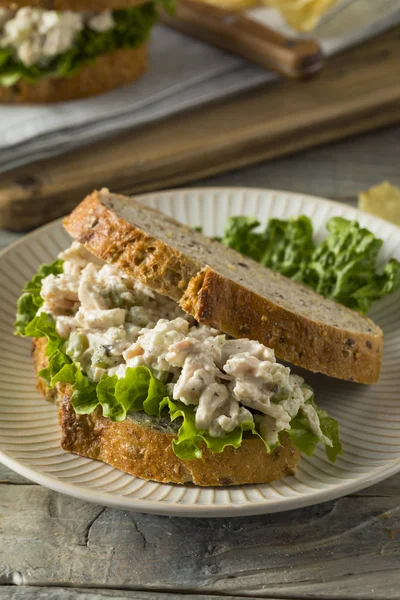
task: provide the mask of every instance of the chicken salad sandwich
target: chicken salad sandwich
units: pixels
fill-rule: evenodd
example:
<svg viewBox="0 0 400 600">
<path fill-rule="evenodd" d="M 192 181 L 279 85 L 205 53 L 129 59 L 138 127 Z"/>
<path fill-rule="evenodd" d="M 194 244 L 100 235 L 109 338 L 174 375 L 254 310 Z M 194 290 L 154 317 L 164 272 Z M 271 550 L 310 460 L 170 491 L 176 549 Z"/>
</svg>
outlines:
<svg viewBox="0 0 400 600">
<path fill-rule="evenodd" d="M 151 29 L 157 18 L 157 0 L 57 0 L 49 6 L 47 2 L 31 2 L 23 0 L 11 3 L 7 0 L 0 0 L 0 102 L 11 102 L 46 103 L 84 97 L 104 92 L 136 80 L 147 69 L 147 43 Z M 168 9 L 168 0 L 159 1 Z"/>
<path fill-rule="evenodd" d="M 43 265 L 25 289 L 18 303 L 16 333 L 34 338 L 34 361 L 38 376 L 38 386 L 47 399 L 58 402 L 62 447 L 67 451 L 103 461 L 131 474 L 162 482 L 224 485 L 269 482 L 294 472 L 302 452 L 310 456 L 318 444 L 324 444 L 329 459 L 334 461 L 341 450 L 337 422 L 316 405 L 311 387 L 288 367 L 278 362 L 276 357 L 319 373 L 370 384 L 378 379 L 383 333 L 372 321 L 321 296 L 152 209 L 104 190 L 89 195 L 63 223 L 75 241 L 50 265 Z"/>
</svg>

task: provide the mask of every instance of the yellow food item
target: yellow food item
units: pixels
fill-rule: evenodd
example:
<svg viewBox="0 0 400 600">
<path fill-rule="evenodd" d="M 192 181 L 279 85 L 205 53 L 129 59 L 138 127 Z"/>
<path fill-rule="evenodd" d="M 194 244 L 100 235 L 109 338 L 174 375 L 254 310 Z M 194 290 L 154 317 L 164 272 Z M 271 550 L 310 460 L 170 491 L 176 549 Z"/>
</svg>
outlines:
<svg viewBox="0 0 400 600">
<path fill-rule="evenodd" d="M 298 30 L 306 32 L 311 31 L 317 26 L 320 19 L 328 10 L 338 3 L 339 0 L 264 0 L 264 4 L 278 9 L 282 14 L 289 25 Z"/>
<path fill-rule="evenodd" d="M 260 0 L 200 0 L 206 3 L 215 6 L 228 11 L 239 11 L 248 9 L 260 5 Z"/>
<path fill-rule="evenodd" d="M 260 6 L 269 6 L 279 10 L 289 25 L 298 30 L 306 32 L 314 29 L 317 25 L 322 15 L 328 11 L 333 5 L 337 4 L 341 0 L 200 0 L 207 3 L 229 11 L 244 10 Z"/>
<path fill-rule="evenodd" d="M 400 189 L 386 181 L 366 191 L 359 194 L 358 205 L 360 209 L 400 226 Z"/>
</svg>

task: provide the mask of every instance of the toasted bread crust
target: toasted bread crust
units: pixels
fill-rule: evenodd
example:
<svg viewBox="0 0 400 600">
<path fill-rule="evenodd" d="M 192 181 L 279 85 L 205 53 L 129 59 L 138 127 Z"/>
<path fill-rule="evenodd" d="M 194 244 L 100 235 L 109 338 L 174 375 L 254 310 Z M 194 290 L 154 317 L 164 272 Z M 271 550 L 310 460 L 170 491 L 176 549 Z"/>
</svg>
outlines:
<svg viewBox="0 0 400 600">
<path fill-rule="evenodd" d="M 76 415 L 66 395 L 60 404 L 59 411 L 62 434 L 61 445 L 66 451 L 103 461 L 127 473 L 146 479 L 166 483 L 184 484 L 190 482 L 200 486 L 236 485 L 251 483 L 267 483 L 294 473 L 299 459 L 299 453 L 290 443 L 286 436 L 282 446 L 268 455 L 262 442 L 257 438 L 244 440 L 239 450 L 228 446 L 222 454 L 212 454 L 207 448 L 203 448 L 203 458 L 190 461 L 183 461 L 174 454 L 172 447 L 173 436 L 138 424 L 132 420 L 115 423 L 102 416 L 99 409 L 90 415 Z"/>
<path fill-rule="evenodd" d="M 282 436 L 282 445 L 268 455 L 260 438 L 245 439 L 239 449 L 229 447 L 219 454 L 212 454 L 207 448 L 203 448 L 203 458 L 190 461 L 183 461 L 174 454 L 172 447 L 174 436 L 150 427 L 145 427 L 130 419 L 117 423 L 102 416 L 100 408 L 90 415 L 77 415 L 72 408 L 70 401 L 72 390 L 68 385 L 57 386 L 55 390 L 49 390 L 44 381 L 38 376 L 38 390 L 50 401 L 58 401 L 61 432 L 61 445 L 64 450 L 86 457 L 100 460 L 122 471 L 141 478 L 166 483 L 184 484 L 190 482 L 200 486 L 215 486 L 236 485 L 252 483 L 268 483 L 294 473 L 300 458 L 300 452 L 291 445 L 288 435 Z M 47 359 L 45 355 L 46 340 L 42 338 L 33 341 L 33 359 L 36 371 L 47 366 Z"/>
<path fill-rule="evenodd" d="M 47 367 L 48 362 L 45 354 L 46 348 L 46 338 L 34 338 L 32 345 L 32 355 L 35 371 L 37 374 L 43 369 Z M 46 385 L 44 380 L 38 375 L 37 378 L 37 390 L 50 402 L 55 402 L 57 398 L 57 388 L 51 389 Z"/>
<path fill-rule="evenodd" d="M 183 309 L 204 324 L 213 326 L 235 337 L 250 337 L 274 349 L 278 357 L 314 372 L 321 372 L 327 375 L 360 383 L 374 383 L 378 380 L 382 359 L 383 333 L 371 320 L 340 306 L 340 313 L 352 320 L 362 324 L 363 330 L 357 331 L 325 323 L 312 316 L 313 302 L 319 303 L 320 296 L 308 290 L 310 297 L 310 315 L 306 316 L 299 311 L 289 310 L 282 305 L 257 294 L 211 268 L 206 266 L 193 255 L 179 251 L 174 246 L 174 238 L 169 245 L 113 212 L 113 203 L 118 203 L 122 197 L 102 191 L 92 193 L 63 221 L 68 232 L 96 256 L 112 264 L 156 291 L 180 302 Z M 303 287 L 265 269 L 265 278 L 285 280 L 292 291 L 304 291 Z M 247 269 L 261 266 L 246 259 Z M 164 221 L 176 227 L 175 221 L 163 215 Z M 339 305 L 326 300 L 337 310 Z M 190 232 L 189 228 L 183 228 L 184 233 Z M 153 209 L 146 208 L 150 216 Z M 108 207 L 102 202 L 105 197 Z"/>
<path fill-rule="evenodd" d="M 277 355 L 294 364 L 314 372 L 321 371 L 321 364 L 328 365 L 330 376 L 357 382 L 368 383 L 375 383 L 379 377 L 382 355 L 382 338 L 366 333 L 358 334 L 307 319 L 248 291 L 242 286 L 221 276 L 210 268 L 206 268 L 193 278 L 180 302 L 182 308 L 200 322 L 213 327 L 217 327 L 236 338 L 245 337 L 256 339 L 265 345 L 274 349 Z M 219 302 L 219 298 L 224 298 L 224 303 Z"/>
<path fill-rule="evenodd" d="M 0 103 L 48 103 L 59 102 L 87 97 L 109 91 L 115 88 L 132 82 L 145 72 L 147 68 L 147 45 L 144 44 L 137 48 L 131 49 L 120 49 L 108 54 L 98 57 L 94 62 L 84 66 L 80 72 L 71 78 L 45 78 L 34 84 L 21 80 L 9 88 L 0 87 Z"/>
<path fill-rule="evenodd" d="M 164 243 L 124 220 L 120 218 L 101 203 L 99 192 L 93 192 L 69 215 L 64 220 L 64 226 L 69 233 L 95 255 L 108 262 L 147 285 L 161 294 L 166 295 L 177 301 L 181 298 L 192 277 L 196 275 L 202 267 L 201 262 L 185 255 L 171 246 Z M 165 215 L 165 222 L 177 223 Z"/>
<path fill-rule="evenodd" d="M 16 10 L 26 6 L 39 7 L 48 10 L 52 10 L 61 11 L 68 10 L 76 12 L 114 10 L 133 7 L 144 4 L 147 0 L 0 0 L 0 8 Z"/>
</svg>

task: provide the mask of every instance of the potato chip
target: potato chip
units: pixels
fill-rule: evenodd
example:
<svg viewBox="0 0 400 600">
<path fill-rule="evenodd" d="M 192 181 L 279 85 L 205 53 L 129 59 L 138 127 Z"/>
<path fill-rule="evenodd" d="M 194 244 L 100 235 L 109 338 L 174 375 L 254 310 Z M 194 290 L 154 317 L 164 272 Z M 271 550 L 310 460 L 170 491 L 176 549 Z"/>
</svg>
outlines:
<svg viewBox="0 0 400 600">
<path fill-rule="evenodd" d="M 220 8 L 229 11 L 236 11 L 245 10 L 251 8 L 255 6 L 260 5 L 260 0 L 200 0 L 203 2 Z"/>
<path fill-rule="evenodd" d="M 377 186 L 359 194 L 358 205 L 360 209 L 400 226 L 400 188 L 392 185 L 386 181 Z"/>
<path fill-rule="evenodd" d="M 305 32 L 312 31 L 317 25 L 322 15 L 326 13 L 331 8 L 341 0 L 264 0 L 264 4 L 278 9 L 282 14 L 289 25 L 298 30 Z"/>
<path fill-rule="evenodd" d="M 326 13 L 333 5 L 337 4 L 341 0 L 200 0 L 228 11 L 239 11 L 264 5 L 272 7 L 280 11 L 287 22 L 295 29 L 306 32 L 314 29 L 317 25 L 322 15 Z"/>
</svg>

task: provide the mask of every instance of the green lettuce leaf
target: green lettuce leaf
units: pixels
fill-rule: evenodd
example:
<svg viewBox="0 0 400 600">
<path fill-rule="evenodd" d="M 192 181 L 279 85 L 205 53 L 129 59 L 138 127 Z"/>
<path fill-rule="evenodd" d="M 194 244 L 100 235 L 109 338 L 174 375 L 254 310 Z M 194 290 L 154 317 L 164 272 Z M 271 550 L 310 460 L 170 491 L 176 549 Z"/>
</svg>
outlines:
<svg viewBox="0 0 400 600">
<path fill-rule="evenodd" d="M 69 366 L 69 360 L 66 356 L 61 350 L 57 349 L 52 352 L 53 353 L 48 353 L 46 347 L 46 353 L 49 361 L 48 366 L 40 371 L 39 374 L 46 382 L 49 387 L 53 388 L 57 381 L 65 381 L 65 378 L 60 378 L 60 374 L 62 371 L 65 375 L 65 367 Z"/>
<path fill-rule="evenodd" d="M 115 390 L 115 395 L 117 400 L 125 410 L 125 414 L 130 411 L 134 412 L 144 410 L 149 414 L 158 414 L 158 405 L 157 399 L 161 400 L 167 393 L 165 386 L 160 382 L 161 395 L 158 395 L 158 385 L 154 383 L 152 389 L 156 395 L 153 399 L 150 390 L 150 382 L 157 380 L 150 370 L 146 366 L 141 366 L 136 368 L 127 368 L 125 376 L 118 380 Z M 155 402 L 157 405 L 157 409 L 149 412 L 145 408 L 153 407 Z"/>
<path fill-rule="evenodd" d="M 353 292 L 351 297 L 353 306 L 362 313 L 365 314 L 369 311 L 371 304 L 376 301 L 397 290 L 400 286 L 400 262 L 395 259 L 391 259 L 386 265 L 382 274 L 374 274 L 368 283 Z"/>
<path fill-rule="evenodd" d="M 42 280 L 50 274 L 57 275 L 63 273 L 63 260 L 58 259 L 49 264 L 43 264 L 40 266 L 38 271 L 28 283 L 27 283 L 22 291 L 34 293 L 40 295 Z"/>
<path fill-rule="evenodd" d="M 76 383 L 77 375 L 77 368 L 78 368 L 76 364 L 64 362 L 61 367 L 60 370 L 52 375 L 50 381 L 50 387 L 54 387 L 56 383 L 60 382 L 74 384 Z M 54 367 L 52 370 L 55 371 Z"/>
<path fill-rule="evenodd" d="M 227 446 L 231 446 L 238 449 L 241 446 L 244 432 L 248 432 L 261 438 L 266 447 L 266 451 L 270 452 L 268 445 L 255 428 L 255 422 L 246 422 L 232 431 L 220 437 L 211 437 L 207 431 L 197 430 L 195 426 L 195 413 L 192 406 L 187 406 L 180 402 L 174 401 L 167 397 L 160 403 L 160 414 L 163 408 L 168 408 L 171 421 L 181 417 L 183 420 L 176 439 L 172 442 L 174 451 L 177 456 L 183 460 L 193 460 L 202 457 L 201 444 L 205 444 L 213 453 L 222 453 Z"/>
<path fill-rule="evenodd" d="M 357 221 L 349 221 L 341 217 L 332 217 L 327 224 L 328 236 L 316 249 L 302 277 L 303 283 L 311 287 L 324 296 L 364 313 L 369 309 L 372 298 L 366 289 L 374 287 L 376 293 L 375 300 L 384 294 L 384 282 L 379 285 L 381 277 L 376 272 L 376 264 L 379 251 L 382 247 L 383 241 L 376 238 L 373 233 L 359 225 Z M 357 300 L 357 292 L 360 296 L 361 302 Z M 360 295 L 361 289 L 365 292 Z"/>
<path fill-rule="evenodd" d="M 334 463 L 338 455 L 342 455 L 343 451 L 339 436 L 339 429 L 338 422 L 334 419 L 328 416 L 326 412 L 319 407 L 313 402 L 314 408 L 316 409 L 320 422 L 322 433 L 332 441 L 332 447 L 325 445 L 326 454 L 329 460 Z"/>
<path fill-rule="evenodd" d="M 273 270 L 277 271 L 290 278 L 297 280 L 301 280 L 301 275 L 305 267 L 310 260 L 314 250 L 314 244 L 312 239 L 313 231 L 312 221 L 307 216 L 300 216 L 299 218 L 286 221 L 275 219 L 270 219 L 264 236 L 266 241 L 265 242 L 264 251 L 260 262 Z"/>
<path fill-rule="evenodd" d="M 82 372 L 79 365 L 76 366 L 75 380 L 73 385 L 74 391 L 71 397 L 71 404 L 74 410 L 78 414 L 90 414 L 99 406 L 99 400 L 96 391 L 96 384 L 90 381 L 88 377 Z"/>
<path fill-rule="evenodd" d="M 300 451 L 308 456 L 313 454 L 320 439 L 313 434 L 308 420 L 300 411 L 297 416 L 292 419 L 290 423 L 291 428 L 288 432 L 290 438 L 292 442 Z M 339 437 L 339 431 L 338 422 L 334 419 L 328 416 L 327 413 L 316 405 L 312 397 L 308 402 L 312 404 L 318 415 L 322 432 L 332 442 L 332 446 L 325 445 L 326 455 L 331 462 L 335 462 L 338 455 L 344 454 L 343 452 Z"/>
<path fill-rule="evenodd" d="M 103 415 L 113 421 L 123 421 L 126 417 L 126 411 L 116 399 L 115 394 L 115 387 L 118 381 L 118 377 L 114 374 L 113 376 L 103 377 L 97 385 L 96 390 L 97 400 L 102 406 Z"/>
<path fill-rule="evenodd" d="M 264 231 L 255 231 L 261 225 L 258 220 L 251 217 L 239 216 L 228 219 L 223 234 L 222 243 L 263 264 L 273 270 L 278 271 L 287 276 L 298 278 L 298 274 L 309 261 L 314 250 L 314 245 L 312 239 L 313 230 L 311 221 L 308 217 L 304 216 L 286 221 L 274 218 L 270 219 Z"/>
<path fill-rule="evenodd" d="M 48 366 L 40 371 L 39 374 L 46 382 L 49 387 L 53 387 L 57 381 L 70 382 L 74 381 L 71 375 L 73 367 L 71 360 L 64 352 L 65 340 L 59 337 L 56 331 L 55 323 L 52 317 L 45 313 L 35 316 L 31 322 L 25 327 L 25 335 L 32 337 L 39 338 L 43 337 L 47 338 L 46 355 L 48 358 Z"/>
<path fill-rule="evenodd" d="M 59 382 L 72 384 L 73 390 L 71 405 L 77 414 L 90 414 L 101 405 L 103 415 L 113 421 L 124 421 L 129 412 L 143 411 L 149 415 L 156 416 L 167 410 L 172 422 L 178 418 L 182 420 L 177 437 L 173 442 L 173 448 L 176 455 L 183 460 L 193 460 L 202 456 L 201 446 L 204 445 L 214 453 L 221 453 L 228 445 L 238 449 L 242 443 L 244 435 L 256 435 L 264 442 L 267 452 L 272 451 L 252 421 L 244 423 L 233 431 L 221 437 L 214 438 L 206 431 L 196 430 L 194 407 L 169 399 L 166 385 L 155 376 L 145 365 L 134 368 L 128 367 L 123 378 L 105 375 L 98 383 L 91 381 L 77 362 L 73 362 L 66 352 L 66 341 L 57 334 L 54 318 L 43 312 L 37 315 L 37 311 L 43 303 L 40 293 L 42 279 L 51 273 L 58 274 L 62 272 L 62 261 L 56 261 L 50 265 L 43 265 L 25 288 L 18 304 L 17 333 L 21 335 L 47 339 L 46 353 L 49 365 L 38 373 L 51 389 Z M 303 453 L 312 454 L 319 440 L 312 434 L 307 419 L 298 415 L 291 423 L 292 429 L 289 434 L 293 442 Z M 337 423 L 313 404 L 319 415 L 323 433 L 333 441 L 333 448 L 326 449 L 329 459 L 333 461 L 341 450 L 338 434 Z"/>
<path fill-rule="evenodd" d="M 26 334 L 26 328 L 33 320 L 38 310 L 43 304 L 43 300 L 40 295 L 41 286 L 42 280 L 50 274 L 59 275 L 62 271 L 63 261 L 59 259 L 50 264 L 45 264 L 41 265 L 38 271 L 35 275 L 25 286 L 22 294 L 18 300 L 17 305 L 17 310 L 16 319 L 14 326 L 17 334 L 23 336 L 39 337 L 34 335 L 30 332 Z"/>
<path fill-rule="evenodd" d="M 23 336 L 30 334 L 26 334 L 26 330 L 27 326 L 31 323 L 38 310 L 42 304 L 41 299 L 30 293 L 23 293 L 18 300 L 17 304 L 17 308 L 16 319 L 14 324 L 15 330 L 15 334 Z"/>
<path fill-rule="evenodd" d="M 112 376 L 106 376 L 98 383 L 96 388 L 98 400 L 103 409 L 103 415 L 114 421 L 121 421 L 125 420 L 128 412 L 133 412 L 144 411 L 150 415 L 158 415 L 160 411 L 160 404 L 168 393 L 165 384 L 158 380 L 150 370 L 144 366 L 140 366 L 135 368 L 128 367 L 123 378 L 118 379 L 116 375 Z"/>
<path fill-rule="evenodd" d="M 308 420 L 305 416 L 299 413 L 296 417 L 292 418 L 290 424 L 291 428 L 288 433 L 293 445 L 297 447 L 300 451 L 310 457 L 314 452 L 319 441 L 318 437 L 312 433 Z"/>
<path fill-rule="evenodd" d="M 71 360 L 64 352 L 65 341 L 60 338 L 56 331 L 54 320 L 47 313 L 35 314 L 44 302 L 40 295 L 42 280 L 50 274 L 59 275 L 63 269 L 63 261 L 59 259 L 50 264 L 42 264 L 35 275 L 25 286 L 22 294 L 17 303 L 17 312 L 15 324 L 15 333 L 18 335 L 38 338 L 47 337 L 46 353 L 49 365 L 38 373 L 51 388 L 58 381 L 73 382 Z"/>
<path fill-rule="evenodd" d="M 228 220 L 222 241 L 226 245 L 278 272 L 313 289 L 320 294 L 363 314 L 368 312 L 372 303 L 397 290 L 400 286 L 400 262 L 392 258 L 380 273 L 377 264 L 378 253 L 384 243 L 367 229 L 360 227 L 357 221 L 350 221 L 340 217 L 333 217 L 327 223 L 328 236 L 315 247 L 312 238 L 312 223 L 308 217 L 302 215 L 296 219 L 283 220 L 271 219 L 264 231 L 256 232 L 259 222 L 255 219 L 247 217 L 234 217 Z"/>
<path fill-rule="evenodd" d="M 260 226 L 260 222 L 255 218 L 243 216 L 232 217 L 227 221 L 222 239 L 222 243 L 255 260 L 260 262 L 263 256 L 266 242 L 265 232 L 261 233 L 254 231 Z"/>
<path fill-rule="evenodd" d="M 112 11 L 115 25 L 113 29 L 103 32 L 96 32 L 87 27 L 78 33 L 73 45 L 68 51 L 56 56 L 46 65 L 38 65 L 26 66 L 16 58 L 12 49 L 7 47 L 0 49 L 0 86 L 6 87 L 14 85 L 18 80 L 22 79 L 33 84 L 46 77 L 70 77 L 74 75 L 85 65 L 95 60 L 98 56 L 113 52 L 118 49 L 137 48 L 148 40 L 152 26 L 157 21 L 157 13 L 156 2 L 148 2 L 140 6 Z M 168 0 L 162 0 L 167 9 L 171 11 L 173 3 Z"/>
</svg>

